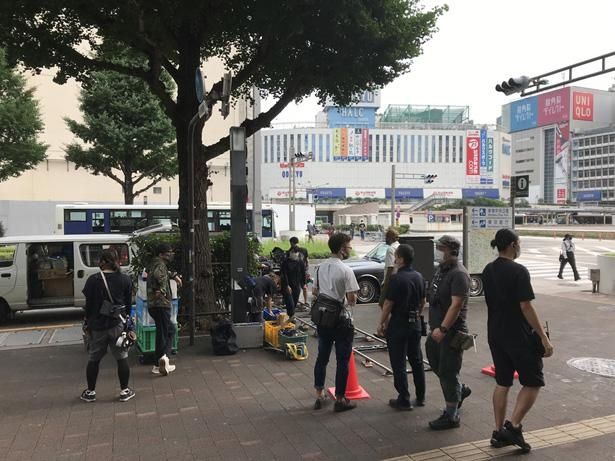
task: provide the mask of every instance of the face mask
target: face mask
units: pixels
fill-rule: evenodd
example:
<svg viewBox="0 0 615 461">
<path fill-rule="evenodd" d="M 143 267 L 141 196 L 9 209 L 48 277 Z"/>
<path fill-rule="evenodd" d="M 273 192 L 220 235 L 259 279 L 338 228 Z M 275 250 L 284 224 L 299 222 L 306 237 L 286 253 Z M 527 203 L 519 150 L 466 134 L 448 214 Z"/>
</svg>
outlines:
<svg viewBox="0 0 615 461">
<path fill-rule="evenodd" d="M 521 253 L 521 248 L 519 244 L 514 245 L 515 253 L 514 259 L 518 259 L 520 257 Z"/>
<path fill-rule="evenodd" d="M 444 253 L 440 250 L 436 249 L 434 253 L 435 260 L 440 263 L 443 262 L 444 258 Z"/>
</svg>

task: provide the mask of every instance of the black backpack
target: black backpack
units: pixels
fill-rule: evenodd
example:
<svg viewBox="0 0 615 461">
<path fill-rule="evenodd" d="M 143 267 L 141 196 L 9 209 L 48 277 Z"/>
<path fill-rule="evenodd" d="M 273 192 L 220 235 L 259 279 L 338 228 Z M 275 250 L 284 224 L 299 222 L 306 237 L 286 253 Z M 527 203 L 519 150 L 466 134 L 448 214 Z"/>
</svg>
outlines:
<svg viewBox="0 0 615 461">
<path fill-rule="evenodd" d="M 222 319 L 212 326 L 210 333 L 211 333 L 213 351 L 215 355 L 234 355 L 239 349 L 236 342 L 236 335 L 232 328 L 232 322 L 226 319 Z"/>
</svg>

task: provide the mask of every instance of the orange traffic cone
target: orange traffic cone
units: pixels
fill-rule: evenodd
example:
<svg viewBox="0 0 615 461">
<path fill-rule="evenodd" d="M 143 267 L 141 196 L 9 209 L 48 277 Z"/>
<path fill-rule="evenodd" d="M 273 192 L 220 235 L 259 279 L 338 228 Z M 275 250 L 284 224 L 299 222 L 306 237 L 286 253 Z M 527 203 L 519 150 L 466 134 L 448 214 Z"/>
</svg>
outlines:
<svg viewBox="0 0 615 461">
<path fill-rule="evenodd" d="M 482 368 L 481 373 L 492 377 L 495 377 L 495 367 L 492 363 L 492 365 Z M 517 379 L 518 379 L 518 374 L 515 370 L 514 374 L 514 378 Z"/>
<path fill-rule="evenodd" d="M 351 352 L 349 363 L 349 371 L 345 396 L 348 400 L 370 399 L 370 396 L 359 384 L 355 364 L 354 356 L 354 352 Z M 333 397 L 335 397 L 335 386 L 328 389 L 329 394 Z"/>
</svg>

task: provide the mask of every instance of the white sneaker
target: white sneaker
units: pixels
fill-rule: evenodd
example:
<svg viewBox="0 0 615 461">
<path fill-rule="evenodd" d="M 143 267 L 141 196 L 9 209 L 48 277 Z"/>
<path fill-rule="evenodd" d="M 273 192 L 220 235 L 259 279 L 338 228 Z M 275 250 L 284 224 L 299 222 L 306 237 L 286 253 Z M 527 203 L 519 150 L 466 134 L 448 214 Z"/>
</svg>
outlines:
<svg viewBox="0 0 615 461">
<path fill-rule="evenodd" d="M 165 353 L 159 360 L 159 372 L 164 376 L 168 375 L 170 366 L 168 357 L 167 357 Z"/>
<path fill-rule="evenodd" d="M 171 364 L 167 366 L 167 372 L 170 373 L 175 371 L 176 367 L 175 365 L 171 365 Z"/>
<path fill-rule="evenodd" d="M 155 375 L 159 375 L 161 374 L 160 371 L 159 366 L 153 366 L 153 369 L 152 367 L 151 373 Z"/>
</svg>

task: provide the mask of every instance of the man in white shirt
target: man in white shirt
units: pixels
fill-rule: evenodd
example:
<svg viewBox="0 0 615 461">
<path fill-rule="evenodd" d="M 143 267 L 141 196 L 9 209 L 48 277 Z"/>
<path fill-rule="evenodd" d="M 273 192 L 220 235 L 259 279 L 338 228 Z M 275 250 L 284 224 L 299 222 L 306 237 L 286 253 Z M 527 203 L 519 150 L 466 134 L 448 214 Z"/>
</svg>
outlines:
<svg viewBox="0 0 615 461">
<path fill-rule="evenodd" d="M 399 246 L 399 234 L 395 229 L 389 228 L 385 235 L 385 241 L 388 247 L 385 257 L 384 278 L 380 293 L 379 304 L 380 308 L 382 309 L 385 300 L 385 296 L 391 276 L 396 272 L 395 259 L 395 252 Z"/>
<path fill-rule="evenodd" d="M 314 384 L 317 394 L 317 399 L 314 406 L 316 410 L 321 409 L 327 401 L 324 392 L 324 388 L 327 366 L 333 345 L 335 345 L 336 355 L 335 402 L 334 411 L 341 412 L 353 409 L 357 406 L 345 397 L 354 332 L 351 318 L 347 310 L 343 309 L 337 326 L 333 328 L 318 327 L 318 337 L 319 341 L 318 354 L 314 370 Z M 328 245 L 331 251 L 331 256 L 317 267 L 313 292 L 316 297 L 320 294 L 337 301 L 343 305 L 346 300 L 350 308 L 356 304 L 356 293 L 359 287 L 352 269 L 342 262 L 351 254 L 350 236 L 342 233 L 335 233 L 329 238 Z"/>
</svg>

